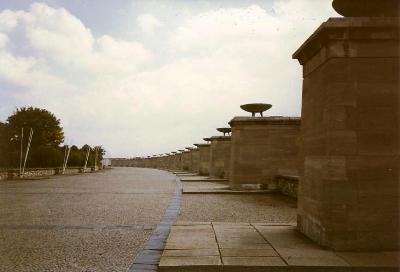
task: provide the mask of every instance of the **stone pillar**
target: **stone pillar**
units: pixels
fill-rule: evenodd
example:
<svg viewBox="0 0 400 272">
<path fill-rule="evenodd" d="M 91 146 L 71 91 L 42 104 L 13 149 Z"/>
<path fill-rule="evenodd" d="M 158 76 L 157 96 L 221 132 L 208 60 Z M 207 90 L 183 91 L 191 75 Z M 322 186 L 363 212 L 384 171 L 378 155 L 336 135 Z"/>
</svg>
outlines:
<svg viewBox="0 0 400 272">
<path fill-rule="evenodd" d="M 200 175 L 207 176 L 209 175 L 210 161 L 210 144 L 194 144 L 198 147 L 199 151 L 199 170 L 198 172 Z"/>
<path fill-rule="evenodd" d="M 183 171 L 187 171 L 189 170 L 190 158 L 190 152 L 188 151 L 184 151 L 182 152 L 181 167 Z"/>
<path fill-rule="evenodd" d="M 199 171 L 199 149 L 194 149 L 194 148 L 190 150 L 190 168 L 189 170 L 194 173 L 198 173 Z"/>
<path fill-rule="evenodd" d="M 211 137 L 210 156 L 210 176 L 214 178 L 222 178 L 229 179 L 230 164 L 231 144 L 231 136 L 215 136 Z"/>
<path fill-rule="evenodd" d="M 177 153 L 173 156 L 175 157 L 174 168 L 176 170 L 182 170 L 181 165 L 182 153 Z"/>
<path fill-rule="evenodd" d="M 232 128 L 230 174 L 229 180 L 231 189 L 275 189 L 275 177 L 280 174 L 287 174 L 296 175 L 298 170 L 298 155 L 299 143 L 300 118 L 282 117 L 236 117 L 229 122 Z"/>
<path fill-rule="evenodd" d="M 163 155 L 160 157 L 160 168 L 163 169 L 167 169 L 167 156 Z"/>
<path fill-rule="evenodd" d="M 170 153 L 168 156 L 167 154 L 167 163 L 166 167 L 167 165 L 167 170 L 172 170 L 173 166 L 173 157 Z"/>
<path fill-rule="evenodd" d="M 302 125 L 301 130 L 303 141 L 302 156 L 304 160 L 304 172 L 300 182 L 298 202 L 298 229 L 303 233 L 321 245 L 337 250 L 399 250 L 399 138 L 400 119 L 399 114 L 400 89 L 399 82 L 399 35 L 400 31 L 399 18 L 391 18 L 387 17 L 373 18 L 366 13 L 365 17 L 333 18 L 322 24 L 294 55 L 303 67 Z M 338 0 L 334 4 L 346 8 L 359 3 Z M 380 6 L 379 1 L 363 1 L 366 9 L 370 2 Z M 393 6 L 391 11 L 398 12 L 398 7 Z M 354 12 L 362 11 L 359 6 Z"/>
</svg>

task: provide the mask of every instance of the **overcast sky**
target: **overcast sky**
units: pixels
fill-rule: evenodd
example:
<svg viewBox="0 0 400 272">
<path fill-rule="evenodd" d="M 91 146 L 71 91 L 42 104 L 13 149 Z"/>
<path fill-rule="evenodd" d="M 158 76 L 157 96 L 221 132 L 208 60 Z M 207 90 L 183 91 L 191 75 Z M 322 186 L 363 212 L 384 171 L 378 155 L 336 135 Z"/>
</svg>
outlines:
<svg viewBox="0 0 400 272">
<path fill-rule="evenodd" d="M 248 114 L 239 109 L 240 104 L 255 102 L 272 103 L 273 107 L 268 115 L 301 116 L 301 67 L 297 61 L 290 59 L 292 54 L 319 25 L 329 17 L 339 16 L 331 7 L 331 0 L 115 0 L 48 0 L 39 2 L 27 0 L 0 0 L 0 121 L 4 121 L 18 107 L 30 105 L 50 110 L 61 120 L 67 143 L 79 145 L 86 143 L 103 146 L 111 157 L 127 157 L 156 154 L 174 151 L 202 141 L 203 137 L 219 135 L 215 128 L 225 126 L 235 116 Z"/>
</svg>

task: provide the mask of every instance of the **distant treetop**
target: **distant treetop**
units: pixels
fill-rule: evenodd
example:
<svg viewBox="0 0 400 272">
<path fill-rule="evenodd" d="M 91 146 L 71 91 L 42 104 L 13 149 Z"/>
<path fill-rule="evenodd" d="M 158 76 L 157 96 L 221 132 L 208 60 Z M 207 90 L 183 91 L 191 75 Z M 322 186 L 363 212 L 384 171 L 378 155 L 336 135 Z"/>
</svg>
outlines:
<svg viewBox="0 0 400 272">
<path fill-rule="evenodd" d="M 62 127 L 60 125 L 60 120 L 56 118 L 56 116 L 50 112 L 44 109 L 29 107 L 22 107 L 17 109 L 14 114 L 8 117 L 7 121 L 9 126 L 11 137 L 11 141 L 19 142 L 19 138 L 21 133 L 21 129 L 24 128 L 24 133 L 27 137 L 29 134 L 30 127 L 34 130 L 34 134 L 32 140 L 32 146 L 46 145 L 55 146 L 59 146 L 64 140 L 64 135 Z"/>
</svg>

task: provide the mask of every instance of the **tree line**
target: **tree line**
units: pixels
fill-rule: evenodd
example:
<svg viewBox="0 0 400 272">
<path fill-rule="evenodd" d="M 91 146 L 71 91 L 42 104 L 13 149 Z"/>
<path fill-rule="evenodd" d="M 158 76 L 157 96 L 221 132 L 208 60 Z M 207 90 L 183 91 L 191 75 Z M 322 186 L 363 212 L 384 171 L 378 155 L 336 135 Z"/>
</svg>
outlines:
<svg viewBox="0 0 400 272">
<path fill-rule="evenodd" d="M 64 133 L 59 120 L 54 114 L 44 109 L 29 107 L 22 107 L 17 109 L 12 115 L 7 118 L 6 122 L 0 122 L 0 168 L 18 168 L 21 160 L 21 143 L 25 153 L 28 144 L 30 131 L 32 128 L 33 132 L 30 149 L 26 163 L 26 167 L 40 168 L 53 167 L 61 167 L 66 156 L 67 146 L 62 144 L 64 141 Z M 68 167 L 82 167 L 84 166 L 88 150 L 90 149 L 87 166 L 94 166 L 95 160 L 99 166 L 106 151 L 100 146 L 90 146 L 87 143 L 80 148 L 74 145 L 71 145 L 68 162 Z"/>
</svg>

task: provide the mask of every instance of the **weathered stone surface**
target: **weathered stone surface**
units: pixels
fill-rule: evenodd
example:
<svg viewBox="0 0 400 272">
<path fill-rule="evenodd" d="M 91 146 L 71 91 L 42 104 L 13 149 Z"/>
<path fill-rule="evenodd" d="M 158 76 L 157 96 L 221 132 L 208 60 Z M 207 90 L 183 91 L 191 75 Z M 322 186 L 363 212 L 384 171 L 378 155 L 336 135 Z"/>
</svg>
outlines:
<svg viewBox="0 0 400 272">
<path fill-rule="evenodd" d="M 184 151 L 183 153 L 182 151 L 181 167 L 182 170 L 187 171 L 189 170 L 190 160 L 190 152 L 188 151 Z"/>
<path fill-rule="evenodd" d="M 224 249 L 220 249 L 221 253 L 221 256 L 226 257 L 271 257 L 278 256 L 277 252 L 273 249 L 237 249 L 228 248 Z"/>
<path fill-rule="evenodd" d="M 207 176 L 209 175 L 210 165 L 210 144 L 200 144 L 198 145 L 199 153 L 199 174 L 203 176 Z"/>
<path fill-rule="evenodd" d="M 280 257 L 267 257 L 263 256 L 265 257 L 222 257 L 223 262 L 225 267 L 229 268 L 229 266 L 256 266 L 254 267 L 261 266 L 268 267 L 283 266 L 287 266 Z"/>
<path fill-rule="evenodd" d="M 299 176 L 279 175 L 278 175 L 275 180 L 278 191 L 285 195 L 295 198 L 297 198 L 298 194 L 298 186 L 300 177 Z"/>
<path fill-rule="evenodd" d="M 400 252 L 341 252 L 337 254 L 341 257 L 353 267 L 362 268 L 373 267 L 398 268 L 400 263 Z"/>
<path fill-rule="evenodd" d="M 190 159 L 189 170 L 191 172 L 198 173 L 199 171 L 199 149 L 193 149 L 189 151 L 190 155 Z"/>
<path fill-rule="evenodd" d="M 285 225 L 258 223 L 258 224 L 222 222 L 217 223 L 211 222 L 198 223 L 192 222 L 184 222 L 173 226 L 169 239 L 176 239 L 183 243 L 189 243 L 194 240 L 202 239 L 205 232 L 213 232 L 216 237 L 214 243 L 219 246 L 212 249 L 195 248 L 184 250 L 165 250 L 160 265 L 160 271 L 224 271 L 257 272 L 268 271 L 321 272 L 382 271 L 395 272 L 399 267 L 399 252 L 376 252 L 372 253 L 354 252 L 337 252 L 324 249 L 297 231 L 294 225 Z M 230 248 L 225 248 L 222 244 L 230 240 L 236 244 Z M 201 230 L 196 239 L 192 237 L 196 230 Z M 270 248 L 258 248 L 265 245 Z"/>
<path fill-rule="evenodd" d="M 230 164 L 231 144 L 231 136 L 215 136 L 211 137 L 210 156 L 210 176 L 216 178 L 222 178 L 229 179 Z"/>
<path fill-rule="evenodd" d="M 277 174 L 297 174 L 299 164 L 298 157 L 298 141 L 300 122 L 300 118 L 278 117 L 249 118 L 245 117 L 236 117 L 228 123 L 232 126 L 231 152 L 230 173 L 229 180 L 232 189 L 242 189 L 249 185 L 261 186 L 261 188 L 275 187 L 274 179 Z"/>
<path fill-rule="evenodd" d="M 177 250 L 164 250 L 163 255 L 161 256 L 172 257 L 187 257 L 206 256 L 219 256 L 219 253 L 218 248 L 215 248 L 211 249 L 197 249 Z"/>
<path fill-rule="evenodd" d="M 399 78 L 399 25 L 398 18 L 334 18 L 324 23 L 294 55 L 303 66 L 304 77 L 302 103 L 302 157 L 304 161 L 304 171 L 300 182 L 298 208 L 298 224 L 299 230 L 315 241 L 322 245 L 338 250 L 397 250 L 400 246 L 398 231 L 399 227 L 399 168 L 400 162 L 399 133 L 400 129 L 399 96 L 400 89 Z"/>
<path fill-rule="evenodd" d="M 219 256 L 205 256 L 183 257 L 167 257 L 163 256 L 159 264 L 159 270 L 162 271 L 207 271 L 219 271 L 219 267 L 221 264 L 221 260 Z"/>
</svg>

